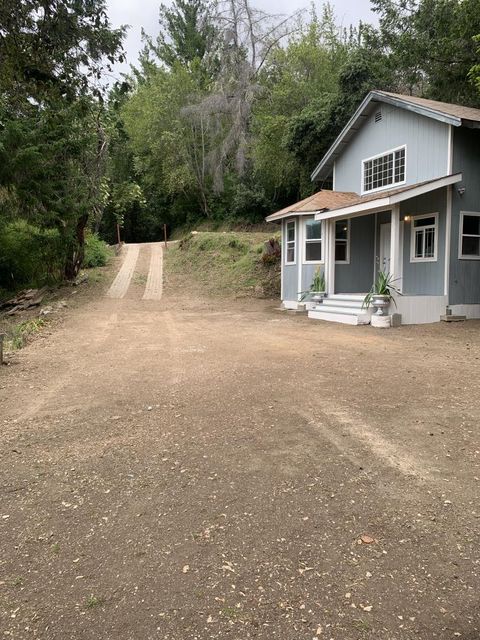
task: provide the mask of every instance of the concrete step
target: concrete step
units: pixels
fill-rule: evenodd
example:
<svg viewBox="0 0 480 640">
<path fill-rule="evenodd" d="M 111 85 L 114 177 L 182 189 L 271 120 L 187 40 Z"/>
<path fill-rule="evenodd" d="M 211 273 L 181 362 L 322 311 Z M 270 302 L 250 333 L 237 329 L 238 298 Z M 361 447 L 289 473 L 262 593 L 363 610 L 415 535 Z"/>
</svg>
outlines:
<svg viewBox="0 0 480 640">
<path fill-rule="evenodd" d="M 340 307 L 327 307 L 322 309 L 320 305 L 308 312 L 308 317 L 314 319 L 353 325 L 368 324 L 370 321 L 370 316 L 365 313 L 358 313 L 357 311 Z"/>
<path fill-rule="evenodd" d="M 461 315 L 445 314 L 447 315 L 443 315 L 440 317 L 441 321 L 448 322 L 461 322 L 466 320 L 466 316 L 465 315 Z"/>
</svg>

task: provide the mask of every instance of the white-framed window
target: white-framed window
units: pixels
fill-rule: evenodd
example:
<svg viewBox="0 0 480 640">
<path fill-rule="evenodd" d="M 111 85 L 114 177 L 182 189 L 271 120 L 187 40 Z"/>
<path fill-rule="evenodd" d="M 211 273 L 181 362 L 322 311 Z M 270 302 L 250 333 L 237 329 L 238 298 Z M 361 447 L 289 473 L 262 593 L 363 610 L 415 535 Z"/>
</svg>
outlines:
<svg viewBox="0 0 480 640">
<path fill-rule="evenodd" d="M 432 213 L 423 215 L 415 216 L 411 218 L 411 251 L 410 262 L 422 262 L 437 261 L 438 231 L 438 213 Z"/>
<path fill-rule="evenodd" d="M 335 263 L 350 263 L 350 219 L 344 219 L 335 221 Z"/>
<path fill-rule="evenodd" d="M 362 193 L 368 193 L 380 190 L 390 186 L 400 185 L 405 183 L 406 179 L 406 145 L 362 161 Z"/>
<path fill-rule="evenodd" d="M 285 265 L 296 263 L 296 220 L 291 220 L 286 222 L 285 229 L 285 235 L 286 239 L 285 244 Z"/>
<path fill-rule="evenodd" d="M 459 259 L 480 260 L 480 212 L 474 212 L 460 211 L 459 232 Z"/>
<path fill-rule="evenodd" d="M 321 221 L 318 221 L 313 218 L 305 218 L 304 235 L 304 263 L 309 264 L 322 263 L 322 225 Z"/>
</svg>

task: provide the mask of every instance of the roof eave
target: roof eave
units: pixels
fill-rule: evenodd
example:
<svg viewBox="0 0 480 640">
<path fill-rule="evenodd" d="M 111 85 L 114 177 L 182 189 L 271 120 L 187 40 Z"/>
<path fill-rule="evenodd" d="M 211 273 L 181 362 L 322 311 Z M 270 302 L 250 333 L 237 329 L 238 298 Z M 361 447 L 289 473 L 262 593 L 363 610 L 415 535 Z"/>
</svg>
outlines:
<svg viewBox="0 0 480 640">
<path fill-rule="evenodd" d="M 271 214 L 265 218 L 266 222 L 278 222 L 283 219 L 296 216 L 315 215 L 321 212 L 323 210 L 316 209 L 311 211 L 298 211 L 292 210 L 279 214 Z"/>
<path fill-rule="evenodd" d="M 321 170 L 328 164 L 338 146 L 342 143 L 343 139 L 348 132 L 361 115 L 366 107 L 372 99 L 374 92 L 370 92 L 364 99 L 332 145 L 320 162 L 311 174 L 311 179 L 312 181 L 316 180 L 319 175 Z"/>
<path fill-rule="evenodd" d="M 376 92 L 371 92 L 376 94 L 380 100 L 384 102 L 424 116 L 430 117 L 444 123 L 458 127 L 462 125 L 462 120 L 460 117 L 449 115 L 422 105 L 415 104 L 387 94 L 378 91 Z"/>
</svg>

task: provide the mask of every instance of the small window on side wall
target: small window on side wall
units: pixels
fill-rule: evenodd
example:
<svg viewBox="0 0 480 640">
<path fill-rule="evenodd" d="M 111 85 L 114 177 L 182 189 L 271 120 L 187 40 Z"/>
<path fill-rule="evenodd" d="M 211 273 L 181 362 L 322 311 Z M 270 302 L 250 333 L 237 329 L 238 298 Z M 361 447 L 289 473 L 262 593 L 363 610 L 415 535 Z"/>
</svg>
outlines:
<svg viewBox="0 0 480 640">
<path fill-rule="evenodd" d="M 286 232 L 285 255 L 285 264 L 295 264 L 296 258 L 296 224 L 294 220 L 286 222 Z"/>
<path fill-rule="evenodd" d="M 480 260 L 480 212 L 461 212 L 460 217 L 459 250 L 459 258 L 463 259 Z"/>
<path fill-rule="evenodd" d="M 313 217 L 305 220 L 305 248 L 304 263 L 316 263 L 322 261 L 322 225 L 321 221 L 316 221 Z"/>
<path fill-rule="evenodd" d="M 438 226 L 438 214 L 434 213 L 420 216 L 412 217 L 411 236 L 411 262 L 422 262 L 437 261 Z"/>
<path fill-rule="evenodd" d="M 335 224 L 335 262 L 340 263 L 348 263 L 350 259 L 349 252 L 350 224 L 350 220 L 337 220 Z"/>
</svg>

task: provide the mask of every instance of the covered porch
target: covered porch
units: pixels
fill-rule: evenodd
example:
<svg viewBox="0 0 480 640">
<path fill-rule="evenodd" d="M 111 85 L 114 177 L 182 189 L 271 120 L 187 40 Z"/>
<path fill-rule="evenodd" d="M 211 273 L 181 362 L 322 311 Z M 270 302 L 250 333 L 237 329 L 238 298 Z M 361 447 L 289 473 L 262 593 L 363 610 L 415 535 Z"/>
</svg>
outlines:
<svg viewBox="0 0 480 640">
<path fill-rule="evenodd" d="M 463 179 L 459 173 L 423 183 L 359 197 L 354 201 L 338 208 L 316 212 L 315 219 L 322 222 L 322 236 L 324 243 L 324 268 L 327 298 L 309 311 L 309 317 L 353 324 L 369 323 L 369 314 L 362 306 L 363 297 L 370 289 L 380 270 L 390 273 L 402 295 L 396 298 L 396 312 L 402 316 L 402 323 L 418 323 L 438 321 L 448 305 L 448 292 L 452 185 Z M 339 236 L 344 228 L 348 234 L 348 260 L 337 261 Z"/>
</svg>

